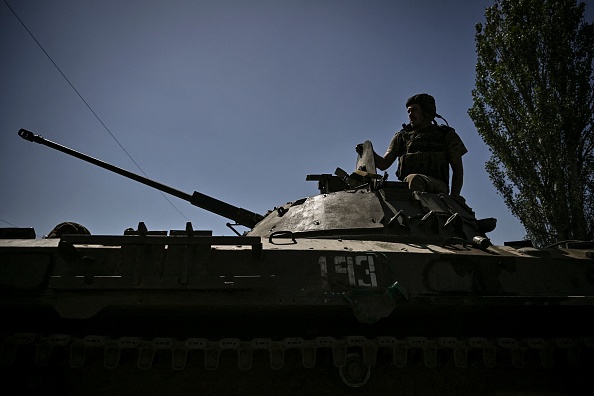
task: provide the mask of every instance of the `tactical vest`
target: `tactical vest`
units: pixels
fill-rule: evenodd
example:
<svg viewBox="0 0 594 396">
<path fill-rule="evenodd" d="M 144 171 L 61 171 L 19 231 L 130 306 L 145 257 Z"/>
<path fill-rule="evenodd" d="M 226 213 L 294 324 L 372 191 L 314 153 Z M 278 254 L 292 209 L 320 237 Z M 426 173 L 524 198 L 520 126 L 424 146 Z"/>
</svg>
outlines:
<svg viewBox="0 0 594 396">
<path fill-rule="evenodd" d="M 451 128 L 443 125 L 439 125 L 419 131 L 410 131 L 404 130 L 400 131 L 405 144 L 406 152 L 399 157 L 399 162 L 396 174 L 400 180 L 404 180 L 409 174 L 421 174 L 437 178 L 443 181 L 449 186 L 449 164 L 447 156 L 447 142 L 446 135 Z"/>
</svg>

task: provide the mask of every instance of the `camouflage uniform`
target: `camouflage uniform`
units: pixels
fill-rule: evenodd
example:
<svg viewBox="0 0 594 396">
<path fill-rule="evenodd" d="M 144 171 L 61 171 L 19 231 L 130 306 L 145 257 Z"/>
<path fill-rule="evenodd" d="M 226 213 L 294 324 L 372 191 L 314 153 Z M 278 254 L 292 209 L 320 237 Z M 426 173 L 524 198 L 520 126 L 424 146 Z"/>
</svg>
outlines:
<svg viewBox="0 0 594 396">
<path fill-rule="evenodd" d="M 428 127 L 417 131 L 403 129 L 395 135 L 390 144 L 387 152 L 394 152 L 399 159 L 398 168 L 396 174 L 400 180 L 405 180 L 409 175 L 422 174 L 430 185 L 433 177 L 445 184 L 445 191 L 443 186 L 435 187 L 433 192 L 449 192 L 449 164 L 452 159 L 465 154 L 467 150 L 462 141 L 454 129 L 446 126 L 434 124 Z"/>
</svg>

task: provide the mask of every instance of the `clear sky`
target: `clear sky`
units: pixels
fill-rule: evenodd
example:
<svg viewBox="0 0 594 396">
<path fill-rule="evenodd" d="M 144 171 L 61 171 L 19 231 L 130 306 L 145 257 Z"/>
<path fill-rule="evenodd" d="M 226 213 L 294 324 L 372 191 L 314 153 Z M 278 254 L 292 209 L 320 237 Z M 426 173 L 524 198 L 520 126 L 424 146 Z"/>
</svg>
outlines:
<svg viewBox="0 0 594 396">
<path fill-rule="evenodd" d="M 436 98 L 438 112 L 457 130 L 470 152 L 464 156 L 465 178 L 462 194 L 480 217 L 497 217 L 499 226 L 489 235 L 495 243 L 521 239 L 526 235 L 518 220 L 511 216 L 488 178 L 483 165 L 490 155 L 468 115 L 475 78 L 475 23 L 484 22 L 484 11 L 493 1 L 482 0 L 352 1 L 276 0 L 230 1 L 112 0 L 90 1 L 66 0 L 46 1 L 6 0 L 105 125 L 150 178 L 191 194 L 195 190 L 261 214 L 276 206 L 317 193 L 316 182 L 305 182 L 306 174 L 333 173 L 336 167 L 353 172 L 356 160 L 355 145 L 369 139 L 381 154 L 406 119 L 405 100 L 415 93 L 428 92 Z M 23 127 L 54 141 L 136 173 L 140 172 L 1 0 L 0 13 L 0 226 L 34 227 L 39 236 L 46 234 L 59 222 L 76 220 L 95 234 L 119 234 L 143 220 L 150 230 L 184 229 L 188 219 L 196 229 L 213 230 L 215 235 L 232 235 L 224 219 L 170 196 L 171 205 L 158 191 L 40 145 L 24 141 L 16 133 Z M 395 165 L 389 170 L 390 180 L 395 180 Z"/>
</svg>

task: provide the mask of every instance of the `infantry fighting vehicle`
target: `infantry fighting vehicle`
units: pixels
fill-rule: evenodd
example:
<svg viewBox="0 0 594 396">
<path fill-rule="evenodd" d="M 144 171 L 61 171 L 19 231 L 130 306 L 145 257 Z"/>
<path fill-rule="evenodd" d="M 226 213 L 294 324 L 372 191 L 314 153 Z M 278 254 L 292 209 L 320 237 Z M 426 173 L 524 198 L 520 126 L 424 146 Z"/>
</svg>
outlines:
<svg viewBox="0 0 594 396">
<path fill-rule="evenodd" d="M 89 235 L 83 227 L 55 233 L 55 238 L 37 239 L 31 229 L 3 229 L 0 244 L 0 316 L 2 321 L 0 365 L 4 395 L 12 388 L 16 394 L 144 394 L 270 394 L 274 395 L 307 394 L 431 395 L 436 394 L 593 394 L 594 362 L 594 242 L 564 241 L 547 248 L 534 248 L 527 241 L 493 247 L 486 234 L 495 227 L 495 219 L 478 219 L 465 202 L 447 195 L 410 191 L 404 183 L 388 181 L 375 173 L 371 144 L 367 142 L 352 174 L 339 169 L 333 174 L 308 175 L 306 179 L 318 182 L 319 194 L 280 205 L 263 216 L 196 192 L 190 195 L 134 174 L 21 130 L 20 137 L 61 151 L 156 188 L 250 228 L 243 236 L 214 236 L 209 232 L 194 230 L 189 222 L 183 230 L 149 231 L 142 223 L 120 235 Z"/>
</svg>

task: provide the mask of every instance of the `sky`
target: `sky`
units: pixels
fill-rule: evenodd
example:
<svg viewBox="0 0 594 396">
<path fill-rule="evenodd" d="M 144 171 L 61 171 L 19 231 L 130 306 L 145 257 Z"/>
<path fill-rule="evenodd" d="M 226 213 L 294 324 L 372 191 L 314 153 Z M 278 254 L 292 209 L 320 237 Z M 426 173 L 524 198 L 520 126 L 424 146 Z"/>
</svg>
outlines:
<svg viewBox="0 0 594 396">
<path fill-rule="evenodd" d="M 32 1 L 4 0 L 0 2 L 0 227 L 33 227 L 40 237 L 65 220 L 79 222 L 96 235 L 117 234 L 144 222 L 149 230 L 184 229 L 188 220 L 196 230 L 212 230 L 214 235 L 233 235 L 225 219 L 143 185 L 41 145 L 23 140 L 16 134 L 22 127 L 60 144 L 191 194 L 195 190 L 262 215 L 276 206 L 318 193 L 316 182 L 305 181 L 307 174 L 333 173 L 338 166 L 348 172 L 355 170 L 356 144 L 370 139 L 378 153 L 383 154 L 393 136 L 407 120 L 405 99 L 423 91 L 435 96 L 438 111 L 460 135 L 469 151 L 464 157 L 465 177 L 462 193 L 479 218 L 497 217 L 497 228 L 488 235 L 495 244 L 523 239 L 526 233 L 518 220 L 512 216 L 489 179 L 484 164 L 491 156 L 468 115 L 475 81 L 475 23 L 484 22 L 484 10 L 494 2 L 485 0 L 418 1 L 306 0 L 174 0 Z M 43 47 L 43 51 L 7 6 L 6 1 Z M 389 170 L 389 180 L 396 180 L 394 164 Z M 589 22 L 594 6 L 588 5 Z"/>
</svg>

